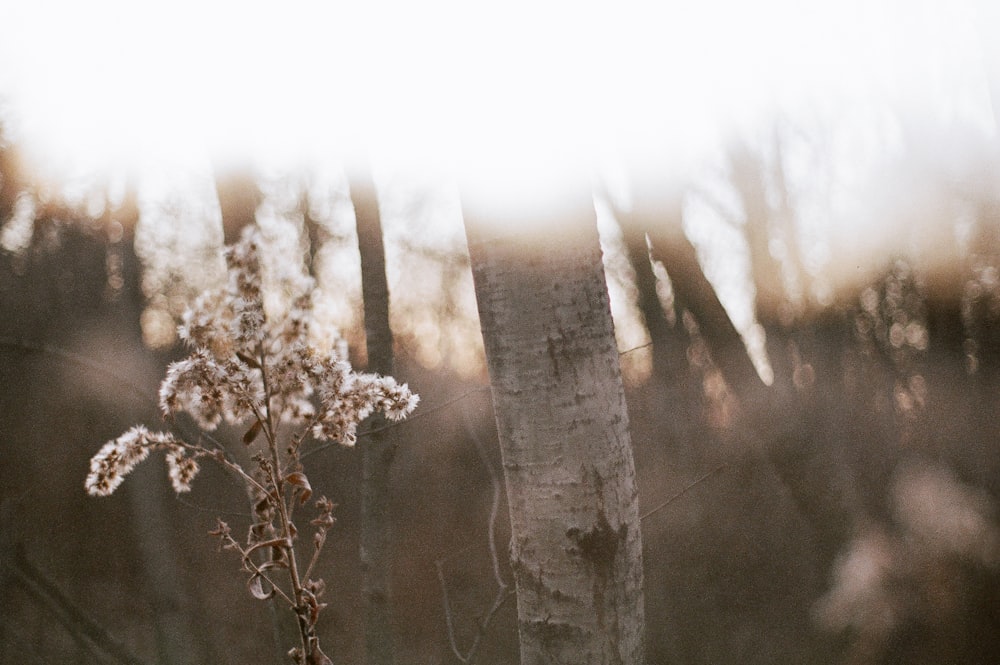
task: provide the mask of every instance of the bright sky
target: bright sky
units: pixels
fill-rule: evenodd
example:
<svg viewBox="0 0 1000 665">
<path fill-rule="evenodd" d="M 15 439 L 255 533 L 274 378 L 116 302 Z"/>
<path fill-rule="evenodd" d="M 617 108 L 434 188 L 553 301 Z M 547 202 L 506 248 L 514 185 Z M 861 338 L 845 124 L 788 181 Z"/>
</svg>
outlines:
<svg viewBox="0 0 1000 665">
<path fill-rule="evenodd" d="M 586 177 L 592 165 L 610 156 L 640 168 L 684 169 L 734 128 L 750 127 L 777 106 L 794 109 L 804 104 L 835 105 L 854 99 L 920 100 L 953 85 L 953 72 L 961 62 L 982 63 L 978 25 L 983 11 L 956 0 L 777 0 L 573 1 L 507 0 L 483 3 L 454 0 L 256 1 L 178 0 L 157 3 L 128 0 L 4 0 L 0 33 L 0 99 L 41 167 L 63 175 L 96 170 L 205 163 L 210 156 L 250 157 L 271 167 L 305 158 L 365 155 L 418 168 L 449 168 L 485 197 L 551 188 L 568 177 Z"/>
</svg>

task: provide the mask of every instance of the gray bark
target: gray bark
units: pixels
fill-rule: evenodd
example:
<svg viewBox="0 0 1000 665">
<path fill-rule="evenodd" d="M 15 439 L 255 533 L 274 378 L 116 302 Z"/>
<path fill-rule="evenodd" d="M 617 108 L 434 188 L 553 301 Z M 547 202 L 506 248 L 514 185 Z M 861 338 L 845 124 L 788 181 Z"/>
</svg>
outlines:
<svg viewBox="0 0 1000 665">
<path fill-rule="evenodd" d="M 581 195 L 567 225 L 557 229 L 549 218 L 503 231 L 476 218 L 465 222 L 499 433 L 512 527 L 512 562 L 517 590 L 521 661 L 524 665 L 642 663 L 644 621 L 641 547 L 636 482 L 623 388 L 594 213 L 589 197 Z"/>
</svg>

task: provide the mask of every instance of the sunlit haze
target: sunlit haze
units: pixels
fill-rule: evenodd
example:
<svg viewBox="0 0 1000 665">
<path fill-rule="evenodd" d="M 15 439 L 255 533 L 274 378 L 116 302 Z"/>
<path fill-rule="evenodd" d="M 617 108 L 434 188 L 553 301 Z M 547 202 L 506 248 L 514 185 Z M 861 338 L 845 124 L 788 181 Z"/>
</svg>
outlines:
<svg viewBox="0 0 1000 665">
<path fill-rule="evenodd" d="M 345 169 L 370 166 L 398 200 L 385 206 L 387 229 L 415 226 L 402 181 L 427 183 L 452 202 L 434 209 L 435 223 L 419 233 L 453 237 L 458 193 L 465 213 L 509 224 L 533 224 L 577 213 L 592 187 L 624 211 L 634 204 L 658 206 L 683 191 L 685 227 L 707 274 L 766 378 L 762 333 L 755 320 L 746 239 L 730 172 L 733 148 L 745 147 L 785 177 L 805 269 L 811 276 L 806 300 L 826 304 L 846 285 L 863 283 L 900 244 L 922 237 L 924 258 L 935 259 L 937 213 L 948 198 L 943 183 L 988 189 L 996 140 L 1000 9 L 989 0 L 675 1 L 467 3 L 454 0 L 267 3 L 193 0 L 160 3 L 9 0 L 0 15 L 0 120 L 38 181 L 67 193 L 122 189 L 126 178 L 138 185 L 145 229 L 136 242 L 197 247 L 206 242 L 204 220 L 218 220 L 211 171 L 235 165 L 263 174 L 311 174 L 314 187 L 338 187 Z M 597 206 L 621 348 L 643 345 L 646 333 L 628 302 L 629 275 L 614 266 L 616 225 L 607 206 Z M 171 307 L 157 300 L 146 311 L 143 330 L 165 330 L 163 345 L 172 341 Z M 2 229 L 4 247 L 24 244 L 31 211 L 26 209 Z M 430 344 L 431 364 L 440 362 L 441 346 Z M 340 317 L 348 325 L 353 310 L 345 300 Z M 390 266 L 390 278 L 414 281 Z M 147 274 L 149 293 L 162 291 Z"/>
<path fill-rule="evenodd" d="M 930 1 L 752 2 L 531 2 L 516 0 L 486 4 L 436 0 L 429 2 L 204 2 L 141 3 L 107 0 L 85 2 L 7 1 L 0 31 L 0 100 L 14 134 L 23 140 L 36 167 L 58 178 L 105 170 L 184 167 L 215 161 L 250 159 L 271 166 L 306 160 L 371 158 L 418 169 L 439 168 L 456 175 L 472 191 L 509 202 L 519 186 L 544 178 L 549 192 L 565 180 L 586 179 L 597 165 L 626 163 L 632 168 L 685 170 L 733 132 L 750 130 L 776 110 L 792 114 L 883 103 L 924 105 L 934 98 L 953 116 L 988 114 L 978 8 L 958 2 Z"/>
</svg>

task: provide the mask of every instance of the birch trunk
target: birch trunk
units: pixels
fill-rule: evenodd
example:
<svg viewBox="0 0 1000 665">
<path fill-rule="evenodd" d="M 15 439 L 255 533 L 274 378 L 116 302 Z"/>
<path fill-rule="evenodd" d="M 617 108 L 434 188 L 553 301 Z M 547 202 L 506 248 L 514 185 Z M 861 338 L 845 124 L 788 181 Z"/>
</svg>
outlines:
<svg viewBox="0 0 1000 665">
<path fill-rule="evenodd" d="M 557 228 L 544 219 L 503 231 L 475 220 L 466 223 L 472 267 L 499 432 L 512 528 L 511 555 L 517 590 L 521 661 L 525 665 L 635 663 L 643 662 L 643 611 L 641 546 L 635 473 L 623 389 L 594 212 L 587 197 L 580 197 L 570 224 Z"/>
</svg>

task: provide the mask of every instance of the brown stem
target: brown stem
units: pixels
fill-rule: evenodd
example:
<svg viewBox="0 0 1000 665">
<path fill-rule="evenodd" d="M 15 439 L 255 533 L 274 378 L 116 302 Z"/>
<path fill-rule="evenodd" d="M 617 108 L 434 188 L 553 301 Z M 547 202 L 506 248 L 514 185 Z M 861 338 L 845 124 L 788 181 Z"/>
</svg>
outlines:
<svg viewBox="0 0 1000 665">
<path fill-rule="evenodd" d="M 228 541 L 238 549 L 241 553 L 244 566 L 252 573 L 258 576 L 270 584 L 276 595 L 277 595 L 288 603 L 290 607 L 295 608 L 295 601 L 286 594 L 275 581 L 270 578 L 252 559 L 249 551 L 243 549 L 235 540 L 230 537 Z"/>
<path fill-rule="evenodd" d="M 221 449 L 211 450 L 200 445 L 190 444 L 180 439 L 175 439 L 174 442 L 179 446 L 193 453 L 198 457 L 209 457 L 216 461 L 235 473 L 246 483 L 252 486 L 265 495 L 267 494 L 267 489 L 251 476 L 237 463 L 232 461 L 225 456 L 225 452 Z"/>
<path fill-rule="evenodd" d="M 313 635 L 301 610 L 304 606 L 303 589 L 298 571 L 293 538 L 292 524 L 285 498 L 282 468 L 276 438 L 271 405 L 271 391 L 269 385 L 263 348 L 259 347 L 258 352 L 265 402 L 264 406 L 265 412 L 264 431 L 271 457 L 270 479 L 274 489 L 274 500 L 281 524 L 281 534 L 288 544 L 284 547 L 289 563 L 288 570 L 294 598 L 294 605 L 301 642 L 302 654 L 308 653 L 309 638 Z"/>
</svg>

